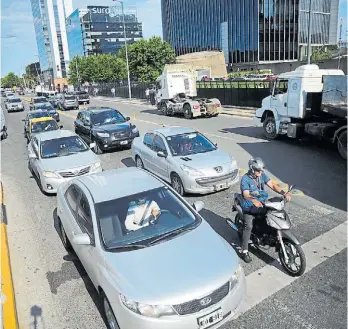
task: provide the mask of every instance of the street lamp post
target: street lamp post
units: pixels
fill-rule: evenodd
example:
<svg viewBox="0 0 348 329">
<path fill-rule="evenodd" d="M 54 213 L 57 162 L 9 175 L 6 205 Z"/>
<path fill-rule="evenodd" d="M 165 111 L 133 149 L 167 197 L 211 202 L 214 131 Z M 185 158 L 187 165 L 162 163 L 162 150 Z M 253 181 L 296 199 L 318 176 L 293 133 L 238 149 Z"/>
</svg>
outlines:
<svg viewBox="0 0 348 329">
<path fill-rule="evenodd" d="M 131 99 L 131 92 L 130 75 L 129 65 L 128 54 L 127 43 L 126 32 L 125 17 L 124 10 L 124 6 L 123 1 L 119 1 L 121 4 L 122 11 L 123 23 L 124 36 L 125 44 L 126 66 L 127 66 L 128 86 L 129 92 L 129 99 Z"/>
<path fill-rule="evenodd" d="M 339 43 L 339 50 L 338 65 L 338 69 L 340 69 L 341 55 L 341 50 L 342 34 L 343 20 L 341 17 L 340 24 L 340 28 Z"/>
<path fill-rule="evenodd" d="M 311 33 L 312 17 L 311 13 L 312 9 L 312 0 L 309 0 L 309 17 L 308 32 L 308 36 L 307 53 L 307 64 L 310 64 L 311 58 Z"/>
</svg>

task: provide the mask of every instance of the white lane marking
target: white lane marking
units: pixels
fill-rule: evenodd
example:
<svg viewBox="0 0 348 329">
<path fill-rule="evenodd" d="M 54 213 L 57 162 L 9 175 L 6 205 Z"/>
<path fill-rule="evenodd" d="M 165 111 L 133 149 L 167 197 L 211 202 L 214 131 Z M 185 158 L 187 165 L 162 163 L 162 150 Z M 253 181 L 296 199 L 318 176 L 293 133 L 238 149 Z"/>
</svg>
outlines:
<svg viewBox="0 0 348 329">
<path fill-rule="evenodd" d="M 280 290 L 286 287 L 299 278 L 289 276 L 279 269 L 280 265 L 278 261 L 274 261 L 274 262 L 248 275 L 246 279 L 247 289 L 247 294 L 244 305 L 241 310 L 240 315 L 248 311 L 267 298 L 271 296 Z M 307 264 L 306 273 L 322 263 L 329 258 L 335 255 L 347 247 L 347 222 L 344 222 L 333 229 L 323 234 L 304 244 L 302 247 L 307 259 Z"/>
</svg>

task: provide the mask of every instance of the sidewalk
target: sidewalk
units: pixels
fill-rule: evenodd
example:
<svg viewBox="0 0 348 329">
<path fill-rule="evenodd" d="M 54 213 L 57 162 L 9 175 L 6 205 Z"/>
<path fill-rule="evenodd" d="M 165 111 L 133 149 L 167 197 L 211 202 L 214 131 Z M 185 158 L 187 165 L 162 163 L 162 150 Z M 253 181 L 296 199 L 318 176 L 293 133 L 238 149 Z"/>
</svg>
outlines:
<svg viewBox="0 0 348 329">
<path fill-rule="evenodd" d="M 231 115 L 236 116 L 248 118 L 252 118 L 254 116 L 256 109 L 248 107 L 239 107 L 226 105 L 221 108 L 221 114 Z M 130 100 L 125 98 L 117 97 L 112 98 L 112 97 L 97 96 L 95 97 L 91 97 L 92 99 L 105 101 L 106 102 L 117 102 L 127 104 L 142 105 L 153 106 L 145 101 L 147 100 L 139 99 L 132 99 Z"/>
</svg>

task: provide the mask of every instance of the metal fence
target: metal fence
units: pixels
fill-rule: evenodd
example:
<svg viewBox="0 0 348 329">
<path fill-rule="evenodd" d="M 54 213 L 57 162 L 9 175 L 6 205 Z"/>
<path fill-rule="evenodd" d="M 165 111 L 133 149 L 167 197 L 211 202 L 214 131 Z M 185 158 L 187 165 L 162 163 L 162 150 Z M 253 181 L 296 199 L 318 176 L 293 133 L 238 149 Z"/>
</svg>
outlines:
<svg viewBox="0 0 348 329">
<path fill-rule="evenodd" d="M 260 107 L 261 105 L 262 99 L 270 94 L 269 89 L 270 85 L 270 81 L 199 81 L 197 84 L 197 96 L 204 98 L 218 98 L 222 105 L 227 105 L 251 107 Z M 88 87 L 88 91 L 91 95 L 95 95 L 109 97 L 114 97 L 129 98 L 128 83 L 126 82 L 114 83 L 103 83 L 91 86 Z M 146 99 L 145 89 L 150 88 L 155 84 L 145 83 L 131 82 L 131 88 L 132 98 L 142 99 Z M 115 88 L 115 95 L 112 94 L 112 88 Z M 95 93 L 96 89 L 98 89 L 97 95 Z"/>
</svg>

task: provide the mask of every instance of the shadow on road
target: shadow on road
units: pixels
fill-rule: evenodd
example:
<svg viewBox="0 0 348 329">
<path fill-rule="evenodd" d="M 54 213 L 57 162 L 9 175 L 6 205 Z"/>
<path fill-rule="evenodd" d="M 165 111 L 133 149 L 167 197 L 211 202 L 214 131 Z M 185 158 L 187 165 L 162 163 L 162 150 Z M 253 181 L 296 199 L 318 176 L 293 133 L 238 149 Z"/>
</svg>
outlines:
<svg viewBox="0 0 348 329">
<path fill-rule="evenodd" d="M 100 300 L 100 296 L 98 292 L 95 288 L 93 284 L 83 266 L 74 251 L 67 253 L 63 258 L 67 263 L 66 264 L 72 263 L 77 271 L 79 278 L 83 278 L 82 279 L 86 288 L 86 289 L 104 321 L 106 326 L 106 321 L 103 315 L 102 306 Z M 57 233 L 62 241 L 62 238 L 59 227 L 59 220 L 57 214 L 57 208 L 55 208 L 53 212 L 54 227 Z M 62 266 L 62 271 L 68 271 L 67 267 Z M 57 293 L 54 290 L 53 293 Z M 52 286 L 51 289 L 52 291 Z"/>
<path fill-rule="evenodd" d="M 33 305 L 30 310 L 30 314 L 33 318 L 33 322 L 31 323 L 30 328 L 35 329 L 45 329 L 46 327 L 42 313 L 43 313 L 42 308 L 36 305 Z"/>
<path fill-rule="evenodd" d="M 289 143 L 286 141 L 271 141 L 273 142 L 247 143 L 237 143 L 253 157 L 260 157 L 264 160 L 267 170 L 283 182 L 289 184 L 295 184 L 297 189 L 301 190 L 308 196 L 330 206 L 346 211 L 347 209 L 347 169 L 346 164 L 335 151 L 327 150 L 317 150 L 312 148 L 302 147 L 297 143 Z"/>
<path fill-rule="evenodd" d="M 122 158 L 121 163 L 122 163 L 127 167 L 134 167 L 136 166 L 135 163 L 131 157 L 128 157 L 123 159 Z"/>
<path fill-rule="evenodd" d="M 218 130 L 218 132 L 226 134 L 231 133 L 254 138 L 262 139 L 266 140 L 264 136 L 263 137 L 262 129 L 261 129 L 257 127 L 237 127 L 235 128 L 225 128 Z"/>
</svg>

